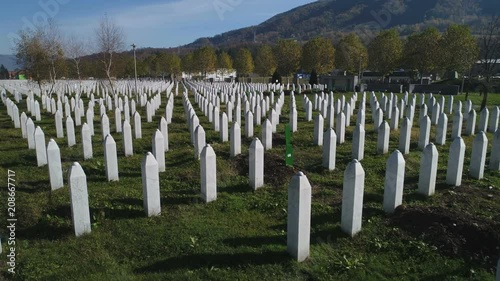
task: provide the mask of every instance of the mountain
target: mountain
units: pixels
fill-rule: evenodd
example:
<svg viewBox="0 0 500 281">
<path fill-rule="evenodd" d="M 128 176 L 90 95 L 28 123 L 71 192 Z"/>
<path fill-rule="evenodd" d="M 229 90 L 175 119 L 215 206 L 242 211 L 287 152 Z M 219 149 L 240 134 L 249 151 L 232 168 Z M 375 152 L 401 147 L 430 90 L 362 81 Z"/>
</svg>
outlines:
<svg viewBox="0 0 500 281">
<path fill-rule="evenodd" d="M 13 71 L 17 69 L 18 67 L 17 63 L 16 62 L 16 57 L 13 55 L 0 55 L 0 65 L 4 64 L 3 65 L 10 71 Z"/>
<path fill-rule="evenodd" d="M 280 38 L 288 38 L 305 41 L 317 36 L 323 36 L 337 41 L 341 35 L 355 31 L 366 42 L 380 30 L 387 28 L 395 28 L 404 36 L 432 25 L 444 30 L 450 23 L 469 24 L 475 32 L 489 14 L 500 11 L 500 0 L 494 0 L 358 0 L 322 0 L 301 6 L 284 13 L 277 15 L 258 25 L 231 31 L 208 38 L 201 38 L 184 47 L 195 48 L 208 44 L 220 47 L 231 47 L 254 43 L 267 43 L 274 42 Z"/>
</svg>

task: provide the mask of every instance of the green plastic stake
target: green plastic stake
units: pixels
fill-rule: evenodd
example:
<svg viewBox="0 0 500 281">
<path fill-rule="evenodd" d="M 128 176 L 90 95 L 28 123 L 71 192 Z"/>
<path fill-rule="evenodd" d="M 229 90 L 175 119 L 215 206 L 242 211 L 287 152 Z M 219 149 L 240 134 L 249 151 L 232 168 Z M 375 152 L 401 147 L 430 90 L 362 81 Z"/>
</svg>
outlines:
<svg viewBox="0 0 500 281">
<path fill-rule="evenodd" d="M 291 144 L 291 130 L 289 125 L 287 124 L 285 127 L 285 133 L 286 145 L 286 149 L 285 158 L 286 166 L 293 166 L 294 162 L 293 152 L 293 148 Z"/>
</svg>

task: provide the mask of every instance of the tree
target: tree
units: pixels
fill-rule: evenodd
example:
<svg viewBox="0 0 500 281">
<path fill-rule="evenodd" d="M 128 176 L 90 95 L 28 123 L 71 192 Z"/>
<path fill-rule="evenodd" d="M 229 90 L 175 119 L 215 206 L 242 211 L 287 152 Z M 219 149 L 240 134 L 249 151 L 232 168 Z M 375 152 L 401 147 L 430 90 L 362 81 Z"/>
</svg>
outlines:
<svg viewBox="0 0 500 281">
<path fill-rule="evenodd" d="M 194 53 L 194 59 L 196 70 L 201 72 L 205 77 L 208 71 L 209 72 L 215 71 L 217 62 L 217 57 L 214 48 L 213 48 L 209 46 L 205 46 L 196 50 Z"/>
<path fill-rule="evenodd" d="M 273 83 L 277 83 L 281 84 L 282 80 L 282 78 L 280 74 L 276 71 L 275 70 L 272 76 L 271 81 Z"/>
<path fill-rule="evenodd" d="M 27 29 L 19 31 L 19 39 L 15 41 L 15 49 L 17 61 L 39 86 L 42 91 L 42 85 L 47 79 L 52 85 L 49 94 L 53 91 L 57 77 L 59 72 L 64 70 L 64 55 L 62 47 L 61 38 L 58 28 L 54 20 L 50 19 L 47 24 L 36 26 L 35 29 Z"/>
<path fill-rule="evenodd" d="M 277 65 L 277 71 L 281 74 L 288 76 L 296 72 L 300 65 L 301 55 L 301 47 L 297 41 L 293 40 L 286 40 L 280 39 L 277 43 L 274 48 L 274 53 Z"/>
<path fill-rule="evenodd" d="M 261 76 L 269 76 L 273 74 L 276 69 L 276 62 L 272 49 L 269 45 L 265 44 L 266 45 L 263 45 L 259 48 L 255 57 L 255 72 Z"/>
<path fill-rule="evenodd" d="M 233 68 L 233 62 L 230 56 L 225 52 L 221 52 L 218 57 L 217 63 L 217 67 L 219 74 L 220 72 L 222 76 Z"/>
<path fill-rule="evenodd" d="M 101 19 L 98 27 L 95 31 L 96 37 L 97 52 L 102 56 L 100 60 L 103 66 L 104 70 L 112 91 L 114 93 L 113 83 L 111 78 L 112 76 L 113 56 L 118 52 L 124 47 L 124 34 L 122 28 L 118 26 L 106 15 Z"/>
<path fill-rule="evenodd" d="M 480 57 L 481 70 L 482 74 L 485 78 L 485 82 L 482 83 L 483 93 L 483 99 L 481 105 L 481 109 L 484 109 L 486 106 L 488 97 L 488 93 L 491 89 L 491 78 L 495 73 L 495 67 L 500 57 L 500 16 L 492 16 L 490 20 L 483 25 L 479 39 L 480 53 L 479 57 Z"/>
<path fill-rule="evenodd" d="M 181 58 L 181 69 L 186 72 L 191 74 L 191 73 L 195 72 L 194 61 L 194 54 L 195 53 L 191 52 L 189 53 L 188 53 Z"/>
<path fill-rule="evenodd" d="M 439 59 L 441 54 L 440 45 L 441 36 L 438 30 L 434 27 L 430 27 L 419 33 L 413 33 L 406 39 L 403 55 L 403 59 L 407 67 L 419 72 L 422 81 L 424 75 L 422 74 L 437 70 L 440 68 L 440 63 Z"/>
<path fill-rule="evenodd" d="M 403 45 L 401 40 L 397 31 L 393 29 L 381 31 L 371 42 L 368 47 L 369 65 L 370 69 L 374 71 L 381 72 L 383 76 L 388 75 L 398 67 L 399 67 L 401 62 L 403 49 Z"/>
<path fill-rule="evenodd" d="M 315 38 L 310 40 L 302 46 L 302 55 L 301 64 L 303 69 L 309 72 L 310 71 L 315 70 L 317 73 L 322 74 L 330 72 L 333 70 L 335 61 L 335 50 L 332 42 L 328 39 L 320 37 Z"/>
<path fill-rule="evenodd" d="M 9 72 L 6 67 L 2 64 L 0 66 L 0 79 L 9 79 Z"/>
<path fill-rule="evenodd" d="M 248 75 L 253 72 L 254 68 L 254 64 L 251 52 L 247 49 L 245 48 L 241 48 L 237 51 L 235 59 L 234 60 L 234 67 L 236 70 L 239 76 L 243 76 Z"/>
<path fill-rule="evenodd" d="M 479 52 L 476 39 L 472 35 L 469 27 L 465 25 L 460 25 L 452 24 L 447 29 L 445 33 L 443 34 L 441 42 L 442 54 L 442 64 L 447 71 L 456 71 L 461 74 L 465 74 L 478 58 L 478 52 Z"/>
<path fill-rule="evenodd" d="M 59 28 L 54 19 L 49 19 L 46 25 L 42 25 L 42 41 L 43 47 L 46 52 L 50 70 L 49 74 L 49 78 L 52 83 L 52 86 L 49 93 L 52 93 L 56 80 L 58 76 L 58 71 L 62 70 L 64 63 L 64 53 L 63 48 L 62 37 Z"/>
<path fill-rule="evenodd" d="M 318 84 L 318 76 L 317 72 L 313 69 L 310 76 L 309 83 L 309 84 L 313 85 Z"/>
<path fill-rule="evenodd" d="M 148 76 L 152 77 L 156 77 L 158 75 L 159 71 L 160 64 L 158 58 L 158 53 L 154 53 L 145 57 L 141 60 L 138 61 L 138 64 L 144 65 L 144 67 Z M 133 64 L 133 59 L 132 62 Z"/>
<path fill-rule="evenodd" d="M 73 63 L 74 64 L 78 80 L 81 80 L 81 73 L 80 68 L 81 58 L 88 53 L 88 50 L 87 45 L 84 40 L 78 39 L 75 35 L 71 35 L 67 40 L 65 44 L 65 49 L 64 47 L 66 57 L 70 59 Z"/>
<path fill-rule="evenodd" d="M 158 69 L 164 80 L 166 74 L 170 75 L 171 79 L 172 79 L 176 76 L 181 73 L 181 60 L 179 56 L 175 54 L 162 52 L 157 55 L 157 60 L 159 65 Z"/>
<path fill-rule="evenodd" d="M 338 68 L 346 71 L 351 74 L 359 73 L 364 70 L 365 70 L 368 64 L 368 52 L 366 47 L 362 43 L 360 38 L 355 33 L 351 33 L 340 40 L 335 53 L 336 57 L 335 61 Z"/>
</svg>

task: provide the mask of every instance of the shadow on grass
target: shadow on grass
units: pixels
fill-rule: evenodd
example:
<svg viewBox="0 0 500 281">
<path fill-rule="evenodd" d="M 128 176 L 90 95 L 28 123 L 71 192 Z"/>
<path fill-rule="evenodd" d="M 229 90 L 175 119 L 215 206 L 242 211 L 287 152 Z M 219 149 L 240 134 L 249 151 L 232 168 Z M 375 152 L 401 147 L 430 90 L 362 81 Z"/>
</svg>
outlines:
<svg viewBox="0 0 500 281">
<path fill-rule="evenodd" d="M 179 205 L 189 205 L 198 203 L 202 201 L 200 196 L 200 192 L 197 190 L 186 189 L 184 190 L 178 190 L 170 192 L 169 191 L 169 196 L 162 195 L 161 199 L 162 205 L 170 206 Z"/>
<path fill-rule="evenodd" d="M 405 203 L 419 202 L 423 202 L 427 200 L 427 196 L 421 194 L 414 192 L 416 193 L 407 194 L 409 195 L 404 196 Z"/>
<path fill-rule="evenodd" d="M 91 213 L 104 214 L 104 218 L 113 220 L 118 219 L 116 220 L 123 219 L 128 219 L 143 218 L 145 215 L 144 211 L 142 211 L 135 209 L 129 209 L 107 208 L 93 208 L 92 210 L 91 208 Z"/>
<path fill-rule="evenodd" d="M 231 238 L 223 240 L 224 245 L 225 244 L 236 248 L 242 246 L 249 246 L 258 247 L 264 245 L 286 245 L 286 236 L 258 236 L 256 237 L 247 237 Z"/>
<path fill-rule="evenodd" d="M 40 180 L 32 181 L 25 181 L 23 180 L 21 184 L 17 186 L 16 187 L 16 191 L 21 192 L 32 194 L 40 192 L 44 192 L 52 190 L 51 189 L 50 181 L 47 179 L 38 179 Z"/>
<path fill-rule="evenodd" d="M 27 163 L 33 163 L 33 165 L 36 165 L 37 161 L 36 154 L 35 155 L 36 151 L 34 149 L 32 154 L 26 154 L 20 157 Z"/>
<path fill-rule="evenodd" d="M 142 176 L 140 169 L 138 172 L 119 172 L 119 177 L 123 177 L 126 178 L 124 177 L 137 178 L 141 178 Z"/>
<path fill-rule="evenodd" d="M 184 166 L 189 163 L 195 163 L 194 154 L 194 153 L 188 155 L 184 155 L 178 159 L 182 159 L 176 162 L 171 163 L 167 162 L 167 165 L 171 167 L 177 167 Z M 168 153 L 167 156 L 168 158 Z"/>
<path fill-rule="evenodd" d="M 45 240 L 54 241 L 73 234 L 73 230 L 72 225 L 67 223 L 67 219 L 71 220 L 71 210 L 69 205 L 65 206 L 59 206 L 56 208 L 50 210 L 35 224 L 27 228 L 23 228 L 18 231 L 17 238 L 21 239 L 34 240 Z"/>
<path fill-rule="evenodd" d="M 284 251 L 268 251 L 260 253 L 246 253 L 224 254 L 201 254 L 189 255 L 178 257 L 169 258 L 165 260 L 157 262 L 149 266 L 139 268 L 135 270 L 136 273 L 159 272 L 165 272 L 186 269 L 195 269 L 216 267 L 220 268 L 227 267 L 232 267 L 248 265 L 261 265 L 287 263 L 292 258 Z"/>
<path fill-rule="evenodd" d="M 253 192 L 252 187 L 248 184 L 250 183 L 238 183 L 238 184 L 223 186 L 225 187 L 220 187 L 218 191 L 230 194 L 243 193 L 248 193 Z"/>
<path fill-rule="evenodd" d="M 56 226 L 45 221 L 42 221 L 33 226 L 18 232 L 17 239 L 36 240 L 44 240 L 55 241 L 67 236 L 74 234 L 71 226 Z"/>
<path fill-rule="evenodd" d="M 301 170 L 309 171 L 311 173 L 315 173 L 322 174 L 326 171 L 324 170 L 329 170 L 326 168 L 324 168 L 321 162 L 319 162 L 309 165 L 307 165 L 302 169 Z M 297 167 L 296 165 L 296 168 L 301 168 L 303 167 Z"/>
<path fill-rule="evenodd" d="M 345 238 L 350 236 L 348 235 L 341 230 L 340 226 L 337 226 L 332 228 L 311 233 L 310 243 L 314 245 L 321 244 L 335 244 L 339 238 Z"/>
<path fill-rule="evenodd" d="M 377 193 L 365 193 L 363 197 L 364 204 L 370 202 L 382 204 L 383 202 L 384 197 L 383 194 Z"/>
<path fill-rule="evenodd" d="M 112 199 L 112 204 L 115 203 L 121 204 L 129 208 L 111 208 L 107 207 L 103 208 L 92 208 L 90 212 L 98 214 L 100 213 L 104 213 L 105 218 L 110 219 L 125 219 L 140 218 L 144 217 L 143 205 L 143 201 L 139 199 L 133 198 L 121 198 L 119 199 Z M 138 210 L 137 207 L 140 209 L 142 210 Z"/>
</svg>

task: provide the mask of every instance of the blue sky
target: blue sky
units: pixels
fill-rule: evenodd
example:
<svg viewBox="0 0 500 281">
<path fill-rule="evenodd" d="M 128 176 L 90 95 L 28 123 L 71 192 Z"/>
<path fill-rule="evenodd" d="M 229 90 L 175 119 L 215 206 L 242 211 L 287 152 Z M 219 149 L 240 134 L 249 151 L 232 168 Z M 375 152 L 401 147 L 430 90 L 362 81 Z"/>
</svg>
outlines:
<svg viewBox="0 0 500 281">
<path fill-rule="evenodd" d="M 9 1 L 3 4 L 2 13 L 0 17 L 0 54 L 12 54 L 12 39 L 19 29 L 44 21 L 48 17 L 53 17 L 60 27 L 62 33 L 68 36 L 76 36 L 92 43 L 96 26 L 105 13 L 124 29 L 127 46 L 134 42 L 138 47 L 174 47 L 193 42 L 196 38 L 213 36 L 231 30 L 258 24 L 277 14 L 314 1 L 310 0 L 183 0 L 148 0 L 144 1 L 120 0 L 115 1 L 93 0 L 82 1 L 72 0 L 25 0 L 21 1 Z"/>
</svg>

